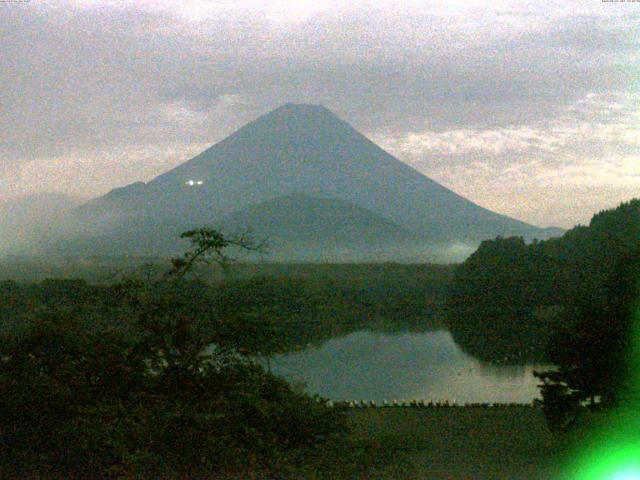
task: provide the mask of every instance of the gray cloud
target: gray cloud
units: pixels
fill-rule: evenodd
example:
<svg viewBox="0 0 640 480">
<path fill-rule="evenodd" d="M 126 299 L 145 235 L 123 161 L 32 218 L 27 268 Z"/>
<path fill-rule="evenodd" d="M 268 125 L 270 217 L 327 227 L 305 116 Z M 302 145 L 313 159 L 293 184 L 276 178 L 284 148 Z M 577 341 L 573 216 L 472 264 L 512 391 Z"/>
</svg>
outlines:
<svg viewBox="0 0 640 480">
<path fill-rule="evenodd" d="M 638 95 L 600 95 L 591 93 L 566 107 L 564 113 L 533 125 L 515 125 L 486 129 L 469 127 L 440 131 L 425 129 L 406 133 L 402 136 L 380 136 L 377 140 L 389 150 L 419 170 L 431 172 L 432 176 L 446 185 L 491 208 L 544 225 L 555 223 L 566 226 L 587 222 L 592 211 L 611 206 L 640 194 L 640 180 L 636 174 L 640 169 L 640 147 Z"/>
<path fill-rule="evenodd" d="M 527 193 L 546 188 L 556 172 L 574 175 L 557 185 L 558 198 L 569 198 L 582 172 L 607 164 L 620 171 L 593 185 L 614 199 L 636 187 L 621 178 L 636 178 L 628 165 L 637 155 L 638 112 L 632 101 L 639 88 L 630 81 L 640 65 L 636 49 L 640 6 L 577 2 L 545 2 L 544 9 L 535 2 L 468 2 L 455 8 L 438 2 L 327 2 L 331 8 L 317 2 L 168 2 L 158 1 L 134 2 L 83 2 L 0 4 L 0 71 L 5 72 L 0 98 L 0 198 L 59 188 L 87 197 L 135 180 L 149 178 L 175 166 L 256 116 L 289 101 L 323 103 L 414 166 L 481 204 L 534 222 L 568 224 L 588 218 L 592 210 L 555 211 L 541 222 L 539 201 L 527 200 Z M 523 207 L 516 211 L 503 201 L 507 191 L 521 196 Z M 513 184 L 508 190 L 489 189 L 495 175 Z M 627 140 L 615 138 L 621 124 Z M 463 176 L 476 172 L 472 182 Z"/>
</svg>

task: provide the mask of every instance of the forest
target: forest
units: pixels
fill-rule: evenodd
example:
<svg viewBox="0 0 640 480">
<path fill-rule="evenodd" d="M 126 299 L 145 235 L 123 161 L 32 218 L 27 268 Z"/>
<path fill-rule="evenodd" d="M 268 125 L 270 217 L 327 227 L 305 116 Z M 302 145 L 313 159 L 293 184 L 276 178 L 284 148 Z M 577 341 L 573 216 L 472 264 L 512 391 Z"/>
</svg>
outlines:
<svg viewBox="0 0 640 480">
<path fill-rule="evenodd" d="M 520 237 L 500 238 L 483 242 L 475 253 L 457 268 L 450 289 L 447 305 L 446 322 L 456 342 L 475 357 L 494 363 L 515 363 L 548 360 L 547 347 L 550 338 L 556 328 L 569 323 L 579 305 L 601 305 L 606 302 L 610 283 L 624 259 L 637 253 L 640 248 L 640 200 L 636 199 L 595 215 L 588 226 L 577 226 L 559 238 L 527 243 Z"/>
<path fill-rule="evenodd" d="M 251 264 L 233 263 L 222 269 L 219 265 L 195 266 L 196 273 L 182 283 L 181 290 L 222 318 L 242 318 L 242 322 L 255 321 L 269 327 L 274 339 L 274 351 L 291 351 L 308 345 L 321 343 L 325 339 L 363 329 L 392 332 L 403 330 L 426 331 L 444 328 L 444 307 L 448 286 L 453 276 L 454 267 L 437 265 L 368 264 Z M 19 329 L 34 310 L 54 310 L 63 306 L 100 320 L 126 323 L 120 307 L 113 299 L 119 297 L 119 289 L 125 282 L 149 282 L 161 277 L 168 267 L 157 259 L 147 259 L 141 264 L 133 261 L 102 268 L 84 269 L 80 262 L 66 264 L 66 270 L 53 270 L 57 277 L 40 280 L 36 268 L 31 275 L 23 274 L 21 281 L 7 280 L 0 281 L 0 314 L 5 320 L 0 328 L 4 330 Z M 25 271 L 31 264 L 19 261 L 4 267 L 2 276 L 6 277 L 17 271 Z"/>
</svg>

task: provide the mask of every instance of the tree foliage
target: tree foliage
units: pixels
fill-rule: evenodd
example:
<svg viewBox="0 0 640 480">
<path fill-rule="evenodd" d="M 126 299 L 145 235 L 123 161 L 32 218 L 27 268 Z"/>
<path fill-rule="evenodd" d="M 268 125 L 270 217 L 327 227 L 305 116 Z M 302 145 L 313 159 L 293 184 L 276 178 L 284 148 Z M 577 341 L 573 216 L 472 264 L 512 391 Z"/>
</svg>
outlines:
<svg viewBox="0 0 640 480">
<path fill-rule="evenodd" d="M 534 307 L 554 304 L 553 280 L 556 263 L 542 250 L 540 242 L 527 246 L 522 238 L 499 238 L 494 241 L 483 242 L 479 249 L 457 270 L 456 277 L 450 293 L 448 305 L 448 323 L 455 339 L 472 355 L 499 363 L 516 363 L 525 358 L 536 359 L 546 341 L 545 326 L 534 314 Z"/>
<path fill-rule="evenodd" d="M 635 251 L 640 243 L 640 200 L 633 200 L 613 210 L 601 212 L 594 216 L 589 226 L 579 226 L 567 232 L 563 237 L 527 244 L 520 238 L 504 238 L 483 242 L 479 249 L 457 269 L 449 297 L 447 321 L 455 340 L 466 350 L 478 358 L 488 361 L 512 363 L 547 360 L 546 347 L 553 330 L 577 304 L 601 305 L 607 297 L 607 283 L 621 259 Z"/>
<path fill-rule="evenodd" d="M 54 284 L 60 291 L 52 298 L 69 297 L 69 308 L 59 301 L 43 308 L 41 303 L 22 317 L 21 324 L 4 329 L 0 342 L 0 473 L 2 477 L 75 478 L 262 478 L 272 478 L 289 470 L 308 450 L 345 432 L 344 418 L 340 409 L 330 408 L 324 400 L 294 391 L 288 384 L 265 371 L 250 355 L 259 349 L 259 324 L 249 326 L 210 308 L 210 289 L 200 282 L 185 279 L 186 273 L 195 260 L 212 255 L 213 261 L 222 261 L 228 242 L 216 232 L 207 230 L 194 234 L 196 251 L 186 254 L 187 264 L 181 264 L 169 278 L 176 281 L 128 281 L 103 289 L 82 285 Z M 2 286 L 17 298 L 21 292 L 12 285 Z M 86 306 L 76 295 L 87 295 Z"/>
<path fill-rule="evenodd" d="M 610 409 L 637 399 L 634 367 L 638 366 L 636 357 L 640 340 L 633 335 L 637 333 L 638 310 L 640 297 L 640 249 L 636 254 L 623 258 L 610 276 L 606 294 L 603 299 L 586 298 L 565 312 L 564 320 L 555 330 L 548 347 L 549 359 L 558 368 L 536 374 L 542 381 L 543 407 L 550 427 L 555 430 L 566 430 L 572 426 L 581 413 L 591 410 Z"/>
<path fill-rule="evenodd" d="M 172 259 L 173 268 L 169 273 L 170 276 L 180 279 L 190 272 L 193 272 L 194 268 L 199 262 L 207 264 L 214 262 L 224 267 L 230 261 L 230 257 L 226 254 L 226 250 L 231 247 L 234 247 L 242 250 L 256 252 L 263 252 L 266 248 L 266 242 L 257 242 L 249 236 L 245 234 L 234 237 L 225 236 L 219 231 L 209 228 L 200 228 L 202 229 L 191 230 L 181 234 L 181 239 L 188 239 L 191 243 L 191 247 L 183 256 Z"/>
</svg>

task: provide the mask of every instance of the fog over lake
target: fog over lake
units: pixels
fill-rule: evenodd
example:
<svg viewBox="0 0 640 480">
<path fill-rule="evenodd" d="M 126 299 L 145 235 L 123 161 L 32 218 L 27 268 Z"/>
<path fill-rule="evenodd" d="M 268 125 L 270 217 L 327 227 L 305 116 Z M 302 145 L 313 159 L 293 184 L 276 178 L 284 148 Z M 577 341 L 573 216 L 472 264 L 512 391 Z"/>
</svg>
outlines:
<svg viewBox="0 0 640 480">
<path fill-rule="evenodd" d="M 418 333 L 406 332 L 395 334 L 360 331 L 343 337 L 331 339 L 319 347 L 312 347 L 302 351 L 276 356 L 272 359 L 272 371 L 295 383 L 303 383 L 307 391 L 335 400 L 373 400 L 380 403 L 386 400 L 421 400 L 469 402 L 530 402 L 539 396 L 533 371 L 540 367 L 531 366 L 503 366 L 485 365 L 465 354 L 454 342 L 449 332 L 443 331 Z"/>
</svg>

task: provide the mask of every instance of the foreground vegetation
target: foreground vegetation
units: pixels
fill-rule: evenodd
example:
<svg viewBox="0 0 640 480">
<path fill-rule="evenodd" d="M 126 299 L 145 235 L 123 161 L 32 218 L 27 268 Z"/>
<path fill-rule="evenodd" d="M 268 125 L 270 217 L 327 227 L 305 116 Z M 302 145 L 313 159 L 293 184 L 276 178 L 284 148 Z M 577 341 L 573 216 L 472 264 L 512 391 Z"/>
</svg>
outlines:
<svg viewBox="0 0 640 480">
<path fill-rule="evenodd" d="M 566 322 L 554 329 L 547 349 L 550 360 L 557 366 L 553 370 L 536 374 L 543 382 L 541 389 L 544 402 L 544 411 L 553 430 L 570 430 L 582 416 L 589 412 L 605 412 L 615 409 L 636 409 L 640 404 L 640 377 L 638 373 L 640 362 L 640 248 L 637 253 L 623 258 L 619 263 L 607 283 L 606 295 L 602 298 L 581 298 L 565 316 Z"/>
<path fill-rule="evenodd" d="M 578 227 L 560 239 L 526 245 L 521 239 L 499 239 L 486 243 L 456 271 L 448 302 L 447 321 L 457 341 L 471 353 L 491 361 L 514 362 L 548 358 L 559 368 L 541 373 L 543 408 L 371 409 L 350 412 L 296 390 L 261 367 L 257 358 L 293 350 L 359 329 L 426 330 L 442 327 L 443 303 L 452 272 L 450 267 L 386 265 L 311 266 L 301 265 L 238 266 L 211 271 L 197 268 L 198 261 L 208 258 L 226 267 L 226 247 L 252 248 L 206 229 L 186 233 L 193 246 L 183 257 L 174 259 L 170 271 L 150 262 L 101 283 L 70 279 L 28 283 L 0 281 L 0 476 L 11 478 L 253 478 L 257 479 L 372 478 L 560 478 L 559 467 L 569 444 L 566 430 L 580 431 L 581 422 L 637 399 L 639 380 L 630 375 L 638 363 L 638 346 L 632 342 L 633 318 L 638 311 L 640 267 L 640 200 L 596 216 L 589 227 Z"/>
<path fill-rule="evenodd" d="M 4 284 L 3 329 L 0 339 L 0 474 L 5 478 L 270 478 L 282 476 L 304 461 L 306 453 L 326 443 L 333 444 L 344 438 L 346 426 L 343 412 L 320 399 L 297 391 L 256 364 L 252 357 L 261 352 L 271 334 L 263 325 L 211 308 L 212 287 L 185 279 L 195 261 L 210 258 L 219 262 L 230 242 L 215 231 L 201 230 L 184 234 L 193 241 L 193 249 L 173 261 L 173 268 L 159 279 L 145 282 L 132 280 L 105 287 L 89 287 L 81 282 L 45 284 L 44 296 L 24 295 L 25 291 L 12 284 Z"/>
<path fill-rule="evenodd" d="M 563 454 L 558 439 L 547 430 L 544 418 L 540 410 L 527 407 L 513 407 L 496 409 L 475 408 L 441 409 L 367 409 L 352 411 L 350 418 L 353 438 L 369 442 L 378 454 L 367 479 L 471 479 L 552 480 L 559 479 L 558 473 Z"/>
</svg>

